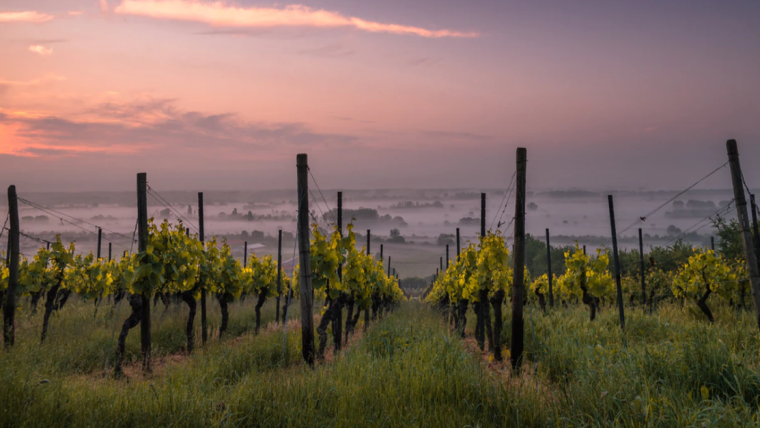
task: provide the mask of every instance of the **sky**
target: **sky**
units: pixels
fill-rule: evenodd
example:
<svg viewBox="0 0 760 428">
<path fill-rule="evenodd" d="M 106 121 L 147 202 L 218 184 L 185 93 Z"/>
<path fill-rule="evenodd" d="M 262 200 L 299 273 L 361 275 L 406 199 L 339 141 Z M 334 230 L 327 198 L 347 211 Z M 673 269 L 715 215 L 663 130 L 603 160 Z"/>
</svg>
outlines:
<svg viewBox="0 0 760 428">
<path fill-rule="evenodd" d="M 189 190 L 279 189 L 296 187 L 295 154 L 307 152 L 312 170 L 322 188 L 505 188 L 514 172 L 516 147 L 528 149 L 528 187 L 535 189 L 682 189 L 726 161 L 725 140 L 737 139 L 748 183 L 759 186 L 760 132 L 760 1 L 646 0 L 624 2 L 603 0 L 326 0 L 302 2 L 178 0 L 3 0 L 0 4 L 0 185 L 16 184 L 22 191 L 129 190 L 135 187 L 135 173 L 146 172 L 156 189 Z M 728 173 L 717 176 L 707 187 L 730 187 Z"/>
</svg>

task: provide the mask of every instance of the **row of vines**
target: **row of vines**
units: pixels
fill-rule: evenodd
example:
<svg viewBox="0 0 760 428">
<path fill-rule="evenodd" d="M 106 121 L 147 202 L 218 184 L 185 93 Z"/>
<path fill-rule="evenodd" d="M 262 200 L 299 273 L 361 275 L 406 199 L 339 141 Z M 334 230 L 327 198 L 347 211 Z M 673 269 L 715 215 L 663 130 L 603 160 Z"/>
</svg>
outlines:
<svg viewBox="0 0 760 428">
<path fill-rule="evenodd" d="M 299 267 L 295 265 L 291 276 L 270 256 L 258 257 L 253 253 L 244 264 L 232 256 L 230 246 L 225 242 L 219 243 L 214 239 L 204 243 L 188 233 L 182 222 L 174 225 L 166 221 L 155 225 L 151 219 L 148 229 L 148 240 L 145 251 L 130 254 L 126 252 L 119 260 L 98 259 L 93 255 L 76 254 L 75 244 L 64 245 L 59 236 L 49 249 L 41 248 L 32 259 L 23 258 L 19 266 L 19 278 L 16 296 L 28 297 L 33 313 L 44 299 L 44 314 L 40 340 L 45 341 L 51 316 L 62 309 L 73 295 L 98 306 L 107 302 L 115 305 L 127 301 L 132 311 L 122 326 L 116 350 L 115 375 L 120 376 L 128 331 L 140 324 L 145 306 L 159 299 L 166 304 L 171 300 L 185 302 L 189 309 L 187 324 L 187 350 L 192 353 L 195 340 L 193 328 L 197 304 L 203 294 L 213 296 L 220 306 L 222 317 L 219 333 L 220 338 L 227 328 L 229 316 L 228 305 L 246 296 L 256 297 L 256 334 L 260 326 L 260 309 L 268 299 L 277 296 L 286 296 L 281 322 L 286 322 L 287 307 L 291 299 L 299 296 Z M 356 326 L 361 311 L 372 311 L 374 319 L 379 311 L 387 310 L 404 297 L 396 278 L 384 275 L 381 263 L 355 248 L 355 237 L 350 224 L 345 238 L 336 230 L 330 235 L 323 234 L 315 224 L 310 248 L 312 256 L 312 278 L 315 298 L 325 300 L 325 309 L 320 326 L 320 357 L 323 356 L 327 336 L 324 324 L 335 322 L 335 315 L 346 303 L 350 314 L 357 308 L 356 313 L 346 320 L 347 335 Z M 0 301 L 7 290 L 10 270 L 4 265 L 0 271 Z M 336 275 L 340 265 L 343 274 L 341 279 Z"/>
<path fill-rule="evenodd" d="M 495 359 L 502 360 L 500 339 L 502 322 L 502 308 L 506 296 L 511 296 L 514 266 L 504 238 L 500 232 L 488 233 L 480 239 L 479 245 L 469 244 L 443 272 L 436 277 L 426 294 L 426 301 L 439 306 L 453 321 L 456 328 L 464 338 L 468 306 L 472 304 L 476 317 L 475 336 L 481 349 L 484 349 L 485 336 L 489 339 L 489 347 Z M 689 248 L 688 253 L 674 269 L 660 269 L 652 257 L 644 279 L 647 292 L 642 296 L 641 277 L 637 273 L 622 277 L 622 288 L 632 303 L 638 297 L 643 297 L 645 308 L 651 308 L 656 298 L 673 300 L 683 305 L 692 300 L 710 322 L 715 321 L 707 301 L 712 295 L 732 306 L 745 307 L 747 299 L 751 294 L 750 284 L 744 260 L 730 260 L 709 249 Z M 595 319 L 597 311 L 605 304 L 614 304 L 616 296 L 609 249 L 598 249 L 595 255 L 588 255 L 576 245 L 564 253 L 565 273 L 551 277 L 553 299 L 562 305 L 583 304 L 589 307 L 591 322 Z M 525 266 L 525 285 L 531 290 L 526 296 L 525 303 L 536 303 L 545 311 L 550 279 L 546 273 L 534 278 Z M 491 308 L 494 316 L 491 320 Z"/>
</svg>

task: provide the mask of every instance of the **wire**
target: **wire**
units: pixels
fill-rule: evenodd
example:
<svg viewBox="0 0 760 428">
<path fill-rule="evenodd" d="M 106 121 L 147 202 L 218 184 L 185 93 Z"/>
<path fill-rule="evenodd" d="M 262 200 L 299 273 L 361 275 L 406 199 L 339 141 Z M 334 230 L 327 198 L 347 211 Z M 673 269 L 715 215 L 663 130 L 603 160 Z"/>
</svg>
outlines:
<svg viewBox="0 0 760 428">
<path fill-rule="evenodd" d="M 19 231 L 19 235 L 24 237 L 26 238 L 42 244 L 53 244 L 53 242 L 29 235 L 23 232 Z M 10 232 L 10 229 L 6 229 L 9 230 Z"/>
<path fill-rule="evenodd" d="M 503 204 L 503 209 L 501 209 L 501 214 L 499 217 L 499 221 L 497 225 L 497 230 L 500 226 L 503 215 L 504 215 L 509 204 L 509 201 L 516 185 L 515 179 L 517 170 L 515 171 L 512 176 L 509 184 L 505 192 L 504 196 L 499 206 L 500 208 Z M 496 214 L 489 228 L 489 229 L 493 229 L 493 224 L 496 220 Z M 506 199 L 506 204 L 504 203 Z"/>
<path fill-rule="evenodd" d="M 733 198 L 726 206 L 722 207 L 713 213 L 706 217 L 700 220 L 677 236 L 673 238 L 664 245 L 667 247 L 672 243 L 688 235 L 688 234 L 695 233 L 703 228 L 710 223 L 706 223 L 695 230 L 691 230 L 699 225 L 717 215 L 724 215 L 729 213 L 733 209 L 732 205 L 735 201 Z"/>
<path fill-rule="evenodd" d="M 158 202 L 175 213 L 178 217 L 184 220 L 188 225 L 193 227 L 196 232 L 200 234 L 199 228 L 197 227 L 185 217 L 177 210 L 164 198 L 156 191 L 146 184 L 147 189 L 149 194 L 155 198 Z"/>
<path fill-rule="evenodd" d="M 325 204 L 328 211 L 333 219 L 333 224 L 337 224 L 337 221 L 329 208 L 329 204 L 327 204 L 326 200 L 310 168 L 311 167 L 307 167 L 308 172 L 315 184 Z"/>
<path fill-rule="evenodd" d="M 618 236 L 629 230 L 637 225 L 642 223 L 646 221 L 647 219 L 679 197 L 687 192 L 703 181 L 711 176 L 729 164 L 728 160 L 727 162 L 723 164 L 685 189 L 644 215 L 640 217 L 635 221 L 615 234 L 619 235 Z M 605 246 L 609 245 L 613 241 L 610 239 Z"/>
<path fill-rule="evenodd" d="M 2 230 L 0 230 L 0 238 L 2 238 L 3 233 L 6 229 L 7 224 L 9 220 L 9 216 L 10 212 L 8 212 Z"/>
<path fill-rule="evenodd" d="M 85 232 L 90 233 L 97 235 L 97 233 L 91 230 L 81 226 L 69 220 L 54 214 L 49 211 L 57 212 L 57 211 L 46 208 L 30 202 L 21 198 L 17 198 L 21 201 L 39 210 L 59 219 L 63 222 L 65 222 L 82 230 Z M 84 223 L 92 225 L 96 227 L 101 228 L 98 226 L 93 224 L 77 218 L 66 215 Z M 107 239 L 105 241 L 111 242 L 121 247 L 126 249 L 126 246 L 114 241 Z M 121 235 L 128 239 L 129 239 L 126 235 Z"/>
<path fill-rule="evenodd" d="M 130 238 L 126 235 L 122 234 L 90 222 L 70 215 L 28 200 L 19 197 L 18 200 L 26 204 L 43 211 L 56 217 L 62 220 L 67 221 L 59 216 L 50 213 L 55 213 L 92 226 L 98 229 L 101 229 L 111 234 L 118 235 L 126 239 Z"/>
</svg>

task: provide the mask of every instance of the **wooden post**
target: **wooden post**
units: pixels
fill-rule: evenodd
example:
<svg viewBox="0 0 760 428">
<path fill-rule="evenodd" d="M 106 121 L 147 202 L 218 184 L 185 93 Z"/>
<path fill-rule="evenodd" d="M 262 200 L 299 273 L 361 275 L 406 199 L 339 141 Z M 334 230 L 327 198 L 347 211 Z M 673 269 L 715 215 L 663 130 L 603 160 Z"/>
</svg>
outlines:
<svg viewBox="0 0 760 428">
<path fill-rule="evenodd" d="M 276 322 L 279 323 L 280 319 L 280 302 L 282 291 L 282 282 L 281 278 L 282 266 L 282 231 L 281 228 L 278 232 L 278 247 L 277 264 L 278 268 L 277 275 L 277 286 L 276 309 Z"/>
<path fill-rule="evenodd" d="M 302 354 L 304 359 L 310 366 L 314 366 L 315 353 L 313 315 L 313 292 L 311 280 L 309 216 L 308 185 L 308 162 L 306 154 L 297 154 L 298 212 L 298 237 L 300 270 L 299 274 L 302 335 Z"/>
<path fill-rule="evenodd" d="M 381 244 L 380 247 L 380 259 L 381 265 L 384 261 L 383 248 L 383 244 Z"/>
<path fill-rule="evenodd" d="M 391 275 L 391 256 L 389 256 L 388 259 L 388 271 L 387 276 L 390 277 Z"/>
<path fill-rule="evenodd" d="M 446 248 L 446 268 L 448 271 L 449 265 L 449 246 L 447 243 Z"/>
<path fill-rule="evenodd" d="M 460 247 L 461 249 L 460 240 L 460 229 L 458 228 L 456 228 L 456 245 L 457 261 L 460 255 Z"/>
<path fill-rule="evenodd" d="M 754 236 L 755 251 L 755 255 L 757 259 L 759 270 L 760 268 L 760 233 L 758 224 L 757 211 L 758 211 L 757 206 L 755 202 L 755 194 L 750 195 L 751 202 L 752 216 L 752 220 Z"/>
<path fill-rule="evenodd" d="M 334 349 L 336 353 L 341 350 L 342 345 L 343 303 L 345 299 L 344 293 L 341 293 L 335 309 L 336 310 L 333 316 L 332 323 L 333 338 L 334 344 Z M 342 220 L 342 192 L 337 192 L 337 221 L 338 231 L 341 238 L 343 237 L 342 228 L 343 221 Z M 342 264 L 339 264 L 337 271 L 338 278 L 342 283 Z"/>
<path fill-rule="evenodd" d="M 18 202 L 15 184 L 8 187 L 8 201 L 9 207 L 10 227 L 8 235 L 9 259 L 9 276 L 3 309 L 3 324 L 4 346 L 7 349 L 14 345 L 15 337 L 16 288 L 18 288 L 19 272 L 19 255 L 20 251 L 19 246 L 19 234 L 20 228 L 18 210 Z"/>
<path fill-rule="evenodd" d="M 248 248 L 247 241 L 245 241 L 244 244 L 244 252 L 243 263 L 243 267 L 246 268 L 247 266 L 247 252 Z M 280 233 L 281 235 L 281 232 Z"/>
<path fill-rule="evenodd" d="M 138 217 L 138 251 L 142 252 L 146 251 L 149 239 L 148 230 L 147 197 L 147 173 L 140 173 L 137 175 Z M 151 371 L 151 328 L 150 293 L 143 293 L 141 296 L 142 303 L 141 310 L 142 312 L 140 324 L 141 332 L 141 348 L 143 356 L 143 368 L 147 371 Z"/>
<path fill-rule="evenodd" d="M 644 258 L 643 241 L 643 235 L 642 230 L 640 227 L 638 230 L 639 241 L 640 259 L 641 290 L 642 294 L 642 310 L 645 310 L 646 304 L 646 289 L 645 266 Z"/>
<path fill-rule="evenodd" d="M 586 252 L 586 245 L 583 245 L 583 253 L 584 255 L 588 254 Z"/>
<path fill-rule="evenodd" d="M 101 258 L 102 235 L 102 229 L 98 227 L 98 234 L 96 259 L 98 262 Z"/>
<path fill-rule="evenodd" d="M 524 322 L 523 315 L 525 255 L 525 214 L 527 149 L 518 147 L 516 165 L 516 189 L 514 233 L 514 262 L 512 296 L 512 322 L 511 345 L 511 362 L 514 370 L 519 370 L 523 360 L 524 340 Z"/>
<path fill-rule="evenodd" d="M 734 197 L 739 224 L 741 229 L 743 246 L 755 307 L 755 314 L 758 326 L 760 329 L 760 269 L 758 266 L 755 251 L 750 234 L 749 223 L 747 212 L 747 204 L 743 186 L 743 177 L 740 164 L 738 150 L 736 141 L 732 139 L 727 141 L 727 149 L 732 178 L 732 182 L 734 193 Z"/>
<path fill-rule="evenodd" d="M 109 242 L 108 251 L 108 261 L 110 262 L 112 259 L 112 244 L 113 243 Z"/>
<path fill-rule="evenodd" d="M 50 248 L 51 243 L 49 242 L 47 242 L 46 248 L 49 252 Z"/>
<path fill-rule="evenodd" d="M 366 309 L 365 307 L 364 316 L 364 331 L 366 331 L 369 325 L 370 321 L 370 313 L 371 307 L 371 303 Z M 367 256 L 371 256 L 370 246 L 371 242 L 371 231 L 367 229 L 367 247 L 366 251 Z"/>
<path fill-rule="evenodd" d="M 440 268 L 441 272 L 444 272 L 443 265 L 443 257 L 440 257 Z M 394 271 L 395 273 L 395 270 Z"/>
<path fill-rule="evenodd" d="M 548 282 L 549 304 L 550 308 L 553 308 L 554 304 L 553 290 L 552 271 L 551 253 L 550 238 L 550 231 L 547 227 L 546 232 L 547 256 L 547 270 Z"/>
<path fill-rule="evenodd" d="M 613 252 L 615 268 L 615 276 L 617 295 L 617 301 L 619 309 L 620 328 L 625 330 L 625 320 L 623 302 L 620 267 L 617 243 L 616 229 L 615 222 L 614 211 L 613 196 L 608 194 L 608 200 L 610 216 L 611 231 L 613 247 Z"/>
<path fill-rule="evenodd" d="M 715 251 L 715 245 L 714 236 L 711 236 L 710 239 L 710 247 L 713 252 Z"/>
<path fill-rule="evenodd" d="M 205 345 L 207 341 L 207 317 L 206 294 L 206 288 L 205 283 L 208 279 L 202 277 L 200 285 L 201 287 L 201 316 L 202 338 L 202 345 Z M 198 196 L 199 210 L 198 208 L 199 222 L 199 239 L 204 248 L 205 253 L 205 238 L 203 200 L 203 193 L 199 191 Z"/>
</svg>

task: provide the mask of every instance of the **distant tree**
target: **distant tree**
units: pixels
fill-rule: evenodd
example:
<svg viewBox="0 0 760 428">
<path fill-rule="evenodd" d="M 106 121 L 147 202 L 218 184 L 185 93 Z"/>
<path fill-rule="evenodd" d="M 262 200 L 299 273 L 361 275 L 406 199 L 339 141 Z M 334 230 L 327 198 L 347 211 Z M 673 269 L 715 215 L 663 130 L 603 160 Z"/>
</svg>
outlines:
<svg viewBox="0 0 760 428">
<path fill-rule="evenodd" d="M 717 232 L 717 250 L 725 260 L 736 261 L 740 261 L 743 263 L 745 259 L 743 250 L 743 246 L 741 236 L 741 229 L 737 220 L 729 220 L 718 215 L 711 220 L 713 225 Z"/>
<path fill-rule="evenodd" d="M 673 225 L 667 226 L 666 233 L 671 236 L 678 235 L 680 235 L 682 232 L 683 231 L 679 228 Z"/>
<path fill-rule="evenodd" d="M 450 234 L 440 234 L 438 238 L 437 239 L 437 245 L 441 246 L 450 245 L 454 245 L 455 243 L 454 239 L 456 235 Z"/>
<path fill-rule="evenodd" d="M 399 243 L 404 243 L 405 239 L 401 234 L 399 230 L 400 229 L 395 228 L 390 231 L 390 242 Z"/>
</svg>

